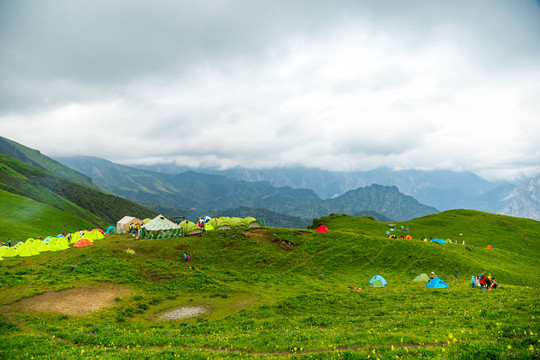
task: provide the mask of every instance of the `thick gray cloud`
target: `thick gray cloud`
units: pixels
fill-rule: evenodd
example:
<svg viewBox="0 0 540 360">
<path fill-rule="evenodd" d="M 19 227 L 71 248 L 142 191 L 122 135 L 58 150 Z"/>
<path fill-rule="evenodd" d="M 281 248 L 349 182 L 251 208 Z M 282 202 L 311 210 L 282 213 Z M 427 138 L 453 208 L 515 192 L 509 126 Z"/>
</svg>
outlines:
<svg viewBox="0 0 540 360">
<path fill-rule="evenodd" d="M 449 2 L 417 1 L 201 1 L 104 1 L 40 0 L 29 2 L 10 0 L 0 2 L 0 134 L 50 155 L 93 155 L 124 163 L 171 161 L 190 166 L 243 167 L 309 166 L 332 170 L 364 170 L 379 166 L 405 168 L 468 170 L 491 179 L 540 174 L 540 120 L 540 9 L 538 1 L 465 1 Z"/>
</svg>

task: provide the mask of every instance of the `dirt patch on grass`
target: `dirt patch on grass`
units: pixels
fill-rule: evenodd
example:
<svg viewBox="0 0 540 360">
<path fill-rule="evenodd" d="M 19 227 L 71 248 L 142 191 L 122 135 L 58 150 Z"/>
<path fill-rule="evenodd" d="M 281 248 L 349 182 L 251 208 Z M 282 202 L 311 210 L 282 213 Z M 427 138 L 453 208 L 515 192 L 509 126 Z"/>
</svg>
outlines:
<svg viewBox="0 0 540 360">
<path fill-rule="evenodd" d="M 170 311 L 161 315 L 159 320 L 164 321 L 168 321 L 181 320 L 197 316 L 209 312 L 206 308 L 198 306 L 194 307 L 182 307 L 175 310 Z"/>
<path fill-rule="evenodd" d="M 252 229 L 246 230 L 241 233 L 242 236 L 250 238 L 265 238 L 269 236 L 267 229 L 261 228 L 257 229 Z"/>
<path fill-rule="evenodd" d="M 80 287 L 56 292 L 52 291 L 21 300 L 16 306 L 25 311 L 47 312 L 78 316 L 85 315 L 103 308 L 114 304 L 114 299 L 129 295 L 133 291 L 127 288 L 118 286 L 107 285 L 105 286 L 94 286 Z"/>
</svg>

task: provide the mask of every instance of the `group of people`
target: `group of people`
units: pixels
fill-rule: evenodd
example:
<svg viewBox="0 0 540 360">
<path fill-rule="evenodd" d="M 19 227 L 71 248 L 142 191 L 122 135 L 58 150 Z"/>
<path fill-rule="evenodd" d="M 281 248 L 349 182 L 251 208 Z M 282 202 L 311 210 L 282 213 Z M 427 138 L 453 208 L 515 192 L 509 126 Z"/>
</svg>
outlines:
<svg viewBox="0 0 540 360">
<path fill-rule="evenodd" d="M 492 274 L 488 274 L 487 276 L 482 273 L 478 277 L 472 276 L 471 281 L 471 285 L 473 289 L 476 285 L 482 289 L 489 290 L 495 289 L 499 286 L 495 278 L 490 275 Z"/>
</svg>

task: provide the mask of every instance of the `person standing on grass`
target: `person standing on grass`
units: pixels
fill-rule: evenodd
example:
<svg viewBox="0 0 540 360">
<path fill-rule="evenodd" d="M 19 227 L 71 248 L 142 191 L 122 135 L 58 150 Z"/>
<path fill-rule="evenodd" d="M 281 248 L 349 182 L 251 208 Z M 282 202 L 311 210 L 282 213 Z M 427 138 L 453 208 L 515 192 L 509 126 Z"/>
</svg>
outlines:
<svg viewBox="0 0 540 360">
<path fill-rule="evenodd" d="M 457 279 L 457 269 L 454 273 L 454 280 L 456 283 Z"/>
<path fill-rule="evenodd" d="M 471 284 L 472 288 L 474 288 L 476 284 L 475 276 L 473 275 L 471 279 Z"/>
<path fill-rule="evenodd" d="M 184 259 L 187 267 L 188 265 L 189 267 L 189 258 L 190 258 L 189 254 L 186 253 L 188 252 L 184 252 Z"/>
</svg>

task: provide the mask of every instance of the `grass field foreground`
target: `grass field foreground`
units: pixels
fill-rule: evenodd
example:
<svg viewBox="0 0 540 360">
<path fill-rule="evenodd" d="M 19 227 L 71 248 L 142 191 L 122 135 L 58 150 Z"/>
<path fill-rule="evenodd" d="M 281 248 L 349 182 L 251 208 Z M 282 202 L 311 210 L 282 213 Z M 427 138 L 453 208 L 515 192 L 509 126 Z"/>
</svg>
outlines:
<svg viewBox="0 0 540 360">
<path fill-rule="evenodd" d="M 90 358 L 279 359 L 387 359 L 404 358 L 481 359 L 539 358 L 539 265 L 537 261 L 539 222 L 503 218 L 513 232 L 486 240 L 478 230 L 478 246 L 428 243 L 416 240 L 387 239 L 385 233 L 388 225 L 365 218 L 349 218 L 345 225 L 340 225 L 347 217 L 336 216 L 323 219 L 331 232 L 323 234 L 310 230 L 270 228 L 217 232 L 201 236 L 154 241 L 136 240 L 129 236 L 111 235 L 87 248 L 44 254 L 29 258 L 11 258 L 0 262 L 0 358 L 80 359 Z M 83 316 L 47 311 L 29 311 L 24 302 L 46 292 L 61 294 L 84 287 L 101 287 L 106 285 L 127 288 L 130 294 L 116 297 L 110 305 Z M 441 233 L 440 228 L 456 231 L 458 220 L 461 232 L 470 235 L 479 222 L 497 223 L 499 216 L 456 211 L 411 221 L 411 232 Z M 502 286 L 492 292 L 470 287 L 470 276 L 492 272 Z M 429 289 L 411 280 L 420 273 L 432 271 L 448 283 L 449 289 Z M 206 310 L 197 316 L 173 321 L 162 320 L 162 316 L 175 309 L 196 307 Z M 384 276 L 389 284 L 383 288 L 368 287 L 369 278 L 378 274 Z M 481 244 L 496 239 L 496 250 L 485 249 Z M 188 267 L 181 258 L 184 250 L 193 255 Z M 521 252 L 519 246 L 532 247 L 528 252 Z M 458 282 L 453 281 L 453 272 L 458 271 Z"/>
</svg>

